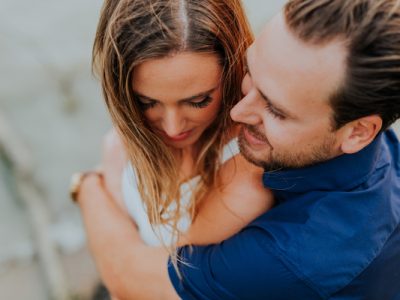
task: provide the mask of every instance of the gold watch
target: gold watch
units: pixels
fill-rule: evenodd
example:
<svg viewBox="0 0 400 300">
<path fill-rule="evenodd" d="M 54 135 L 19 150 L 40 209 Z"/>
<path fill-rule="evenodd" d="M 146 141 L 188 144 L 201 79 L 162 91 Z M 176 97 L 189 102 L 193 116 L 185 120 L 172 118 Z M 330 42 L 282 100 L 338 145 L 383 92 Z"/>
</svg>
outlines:
<svg viewBox="0 0 400 300">
<path fill-rule="evenodd" d="M 93 175 L 97 176 L 101 178 L 103 176 L 101 172 L 97 171 L 86 171 L 84 172 L 80 172 L 74 173 L 71 177 L 70 186 L 70 190 L 69 190 L 72 201 L 76 203 L 78 199 L 78 197 L 83 181 L 89 176 Z"/>
</svg>

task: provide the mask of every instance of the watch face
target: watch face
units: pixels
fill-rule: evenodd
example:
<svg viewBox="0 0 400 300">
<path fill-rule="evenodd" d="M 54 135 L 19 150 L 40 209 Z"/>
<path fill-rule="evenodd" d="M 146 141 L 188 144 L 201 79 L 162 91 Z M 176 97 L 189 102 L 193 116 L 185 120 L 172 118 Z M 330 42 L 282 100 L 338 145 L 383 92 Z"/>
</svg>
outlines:
<svg viewBox="0 0 400 300">
<path fill-rule="evenodd" d="M 82 173 L 76 173 L 72 175 L 71 180 L 71 190 L 75 190 L 79 185 L 82 177 Z"/>
<path fill-rule="evenodd" d="M 77 203 L 78 194 L 79 194 L 82 183 L 87 176 L 91 175 L 95 175 L 100 179 L 104 178 L 101 172 L 97 170 L 93 170 L 93 171 L 80 172 L 76 173 L 71 176 L 70 187 L 70 195 L 73 201 Z"/>
</svg>

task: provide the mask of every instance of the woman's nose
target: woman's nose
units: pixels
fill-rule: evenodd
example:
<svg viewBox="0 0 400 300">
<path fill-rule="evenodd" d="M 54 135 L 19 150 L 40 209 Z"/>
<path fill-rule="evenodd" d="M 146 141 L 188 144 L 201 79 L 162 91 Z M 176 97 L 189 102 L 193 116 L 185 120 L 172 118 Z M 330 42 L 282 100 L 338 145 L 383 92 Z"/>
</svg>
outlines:
<svg viewBox="0 0 400 300">
<path fill-rule="evenodd" d="M 166 110 L 162 126 L 163 126 L 163 129 L 168 136 L 172 137 L 177 136 L 183 132 L 185 124 L 184 119 L 179 110 L 174 108 L 175 109 L 172 109 Z"/>
</svg>

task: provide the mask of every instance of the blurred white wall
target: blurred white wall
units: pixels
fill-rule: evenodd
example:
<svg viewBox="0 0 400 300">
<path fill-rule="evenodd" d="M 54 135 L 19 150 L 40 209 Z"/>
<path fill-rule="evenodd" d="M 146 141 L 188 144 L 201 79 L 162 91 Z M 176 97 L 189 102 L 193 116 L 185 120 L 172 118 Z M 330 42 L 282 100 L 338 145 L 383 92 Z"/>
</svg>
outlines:
<svg viewBox="0 0 400 300">
<path fill-rule="evenodd" d="M 242 0 L 247 12 L 248 18 L 252 26 L 252 27 L 256 36 L 269 19 L 280 10 L 286 1 L 284 0 Z"/>
</svg>

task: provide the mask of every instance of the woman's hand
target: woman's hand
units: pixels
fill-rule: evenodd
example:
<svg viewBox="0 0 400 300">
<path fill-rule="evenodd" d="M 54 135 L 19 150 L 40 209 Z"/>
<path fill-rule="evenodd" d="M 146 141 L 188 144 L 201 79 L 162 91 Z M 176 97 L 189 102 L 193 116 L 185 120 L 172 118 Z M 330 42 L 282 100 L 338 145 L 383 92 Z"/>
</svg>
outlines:
<svg viewBox="0 0 400 300">
<path fill-rule="evenodd" d="M 124 168 L 127 163 L 127 157 L 126 152 L 124 146 L 120 137 L 115 129 L 111 129 L 104 137 L 103 141 L 102 150 L 102 158 L 100 168 L 103 173 L 104 177 L 104 181 L 105 187 L 119 206 L 126 212 L 126 209 L 123 201 L 122 188 L 122 176 Z"/>
</svg>

